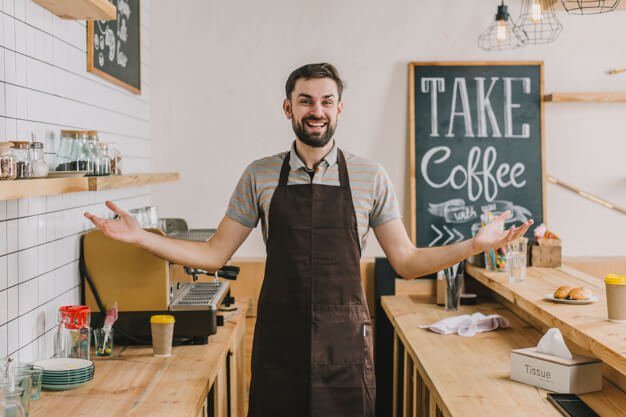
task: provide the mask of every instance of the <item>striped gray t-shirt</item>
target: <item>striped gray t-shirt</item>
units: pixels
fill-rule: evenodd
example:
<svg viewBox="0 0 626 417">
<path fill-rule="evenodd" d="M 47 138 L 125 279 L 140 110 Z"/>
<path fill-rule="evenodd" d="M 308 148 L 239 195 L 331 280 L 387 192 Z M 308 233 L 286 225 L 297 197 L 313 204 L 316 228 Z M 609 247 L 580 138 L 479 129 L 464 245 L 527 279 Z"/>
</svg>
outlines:
<svg viewBox="0 0 626 417">
<path fill-rule="evenodd" d="M 384 168 L 379 164 L 343 151 L 346 161 L 362 250 L 366 249 L 365 244 L 369 230 L 391 220 L 401 217 L 398 202 L 391 182 Z M 280 171 L 286 152 L 282 152 L 253 162 L 245 169 L 232 195 L 225 215 L 249 228 L 255 228 L 260 218 L 262 225 L 263 239 L 267 242 L 268 230 L 269 210 L 272 197 L 279 181 Z M 293 143 L 290 152 L 290 170 L 288 184 L 306 184 L 310 183 L 339 186 L 336 143 L 320 163 L 312 179 L 306 166 L 297 154 Z"/>
</svg>

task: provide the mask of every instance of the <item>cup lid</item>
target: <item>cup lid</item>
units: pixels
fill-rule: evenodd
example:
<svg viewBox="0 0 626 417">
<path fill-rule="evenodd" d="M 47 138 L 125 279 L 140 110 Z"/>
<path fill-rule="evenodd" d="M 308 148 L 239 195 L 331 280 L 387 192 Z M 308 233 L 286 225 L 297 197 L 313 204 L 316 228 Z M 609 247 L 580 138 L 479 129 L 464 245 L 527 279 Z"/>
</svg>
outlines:
<svg viewBox="0 0 626 417">
<path fill-rule="evenodd" d="M 626 276 L 622 276 L 615 274 L 607 274 L 605 278 L 605 284 L 620 285 L 626 285 Z"/>
<path fill-rule="evenodd" d="M 175 317 L 171 315 L 152 315 L 150 319 L 150 323 L 155 324 L 171 324 L 175 323 Z"/>
</svg>

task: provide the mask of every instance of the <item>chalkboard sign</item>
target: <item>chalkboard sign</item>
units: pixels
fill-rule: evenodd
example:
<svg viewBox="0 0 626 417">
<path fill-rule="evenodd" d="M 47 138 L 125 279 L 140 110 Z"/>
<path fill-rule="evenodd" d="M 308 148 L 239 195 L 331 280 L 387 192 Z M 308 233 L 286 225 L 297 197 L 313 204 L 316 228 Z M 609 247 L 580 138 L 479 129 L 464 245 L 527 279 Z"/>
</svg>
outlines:
<svg viewBox="0 0 626 417">
<path fill-rule="evenodd" d="M 517 225 L 532 217 L 537 225 L 544 221 L 543 168 L 543 100 L 543 62 L 445 62 L 441 63 L 411 63 L 409 67 L 410 74 L 411 194 L 411 231 L 413 243 L 418 247 L 447 245 L 470 238 L 480 229 L 480 215 L 486 211 L 496 214 L 508 209 L 513 213 L 506 226 Z"/>
<path fill-rule="evenodd" d="M 117 8 L 117 20 L 104 20 L 88 21 L 87 28 L 87 70 L 137 94 L 141 92 L 141 81 L 140 72 L 141 68 L 140 55 L 141 46 L 140 41 L 140 0 L 110 0 Z"/>
</svg>

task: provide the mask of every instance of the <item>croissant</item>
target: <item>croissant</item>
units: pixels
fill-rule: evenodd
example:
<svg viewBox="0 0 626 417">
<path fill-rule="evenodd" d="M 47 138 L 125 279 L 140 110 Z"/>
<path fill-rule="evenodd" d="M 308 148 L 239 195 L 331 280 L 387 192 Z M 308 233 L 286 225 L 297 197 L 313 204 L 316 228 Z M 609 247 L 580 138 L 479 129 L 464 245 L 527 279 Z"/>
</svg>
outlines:
<svg viewBox="0 0 626 417">
<path fill-rule="evenodd" d="M 578 288 L 573 288 L 568 294 L 568 299 L 575 300 L 586 300 L 590 298 L 591 298 L 591 291 L 583 287 L 576 287 Z"/>
<path fill-rule="evenodd" d="M 568 286 L 560 286 L 554 293 L 554 298 L 561 299 L 566 299 L 572 288 Z"/>
</svg>

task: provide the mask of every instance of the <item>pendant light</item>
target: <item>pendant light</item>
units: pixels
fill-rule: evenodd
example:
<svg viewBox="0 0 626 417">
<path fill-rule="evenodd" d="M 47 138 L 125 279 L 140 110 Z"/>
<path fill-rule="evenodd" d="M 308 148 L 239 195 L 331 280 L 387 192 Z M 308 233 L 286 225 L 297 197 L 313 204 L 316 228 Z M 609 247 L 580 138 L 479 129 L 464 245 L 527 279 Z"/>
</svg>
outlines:
<svg viewBox="0 0 626 417">
<path fill-rule="evenodd" d="M 561 0 L 561 2 L 566 11 L 571 14 L 576 14 L 580 15 L 604 13 L 613 11 L 619 4 L 620 0 Z"/>
<path fill-rule="evenodd" d="M 497 13 L 495 17 L 495 22 L 486 29 L 478 38 L 478 44 L 480 48 L 490 51 L 513 49 L 517 48 L 523 45 L 524 38 L 520 36 L 519 30 L 514 23 L 508 12 L 507 7 L 502 0 L 502 4 L 498 6 Z"/>
<path fill-rule="evenodd" d="M 550 0 L 523 0 L 522 5 L 521 13 L 517 23 L 517 28 L 527 43 L 536 44 L 543 44 L 555 41 L 562 31 L 562 26 L 550 4 Z"/>
</svg>

